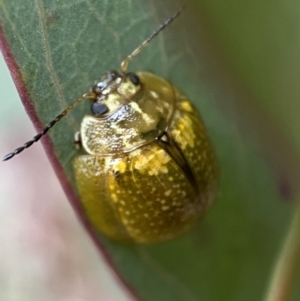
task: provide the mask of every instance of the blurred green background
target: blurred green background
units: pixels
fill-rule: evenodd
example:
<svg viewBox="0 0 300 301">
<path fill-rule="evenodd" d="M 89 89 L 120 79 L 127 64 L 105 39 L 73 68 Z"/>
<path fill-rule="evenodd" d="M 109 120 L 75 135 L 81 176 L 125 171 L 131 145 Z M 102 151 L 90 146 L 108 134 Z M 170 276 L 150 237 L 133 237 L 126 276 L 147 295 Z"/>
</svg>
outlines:
<svg viewBox="0 0 300 301">
<path fill-rule="evenodd" d="M 228 1 L 210 0 L 203 1 L 193 1 L 199 10 L 199 16 L 203 16 L 203 23 L 208 24 L 208 29 L 213 39 L 220 47 L 218 51 L 225 60 L 237 80 L 259 105 L 264 110 L 274 118 L 282 130 L 291 140 L 299 152 L 300 150 L 299 127 L 300 100 L 299 102 L 300 88 L 299 82 L 300 74 L 300 1 L 264 0 L 244 1 L 232 0 Z"/>
</svg>

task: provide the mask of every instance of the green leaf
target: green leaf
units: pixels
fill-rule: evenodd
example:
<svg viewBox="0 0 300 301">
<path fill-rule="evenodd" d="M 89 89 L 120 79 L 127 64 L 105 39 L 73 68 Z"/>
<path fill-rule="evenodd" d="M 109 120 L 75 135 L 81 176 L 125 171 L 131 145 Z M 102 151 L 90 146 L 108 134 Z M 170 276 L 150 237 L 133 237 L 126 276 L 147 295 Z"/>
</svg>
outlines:
<svg viewBox="0 0 300 301">
<path fill-rule="evenodd" d="M 185 92 L 198 107 L 205 121 L 218 157 L 221 173 L 219 194 L 215 204 L 204 221 L 188 234 L 173 241 L 152 246 L 124 245 L 112 242 L 90 228 L 80 208 L 72 171 L 72 159 L 77 153 L 73 146 L 73 134 L 79 129 L 81 117 L 90 110 L 86 104 L 80 105 L 51 130 L 43 141 L 49 157 L 76 212 L 99 249 L 104 252 L 119 276 L 135 295 L 144 300 L 168 300 L 249 301 L 258 300 L 263 296 L 273 262 L 287 225 L 291 209 L 277 192 L 281 189 L 290 198 L 293 191 L 292 175 L 297 174 L 299 164 L 291 146 L 288 150 L 289 161 L 280 153 L 268 151 L 274 147 L 267 147 L 262 143 L 269 134 L 276 135 L 278 144 L 289 145 L 285 137 L 281 135 L 276 123 L 265 123 L 273 118 L 247 97 L 246 83 L 241 84 L 223 55 L 219 50 L 218 36 L 204 11 L 191 1 L 179 19 L 156 38 L 130 65 L 130 70 L 149 70 L 168 79 Z M 127 0 L 103 1 L 91 0 L 71 1 L 41 0 L 0 0 L 1 47 L 26 109 L 34 123 L 39 130 L 73 101 L 88 90 L 92 83 L 106 71 L 119 68 L 120 62 L 163 21 L 180 7 L 180 3 L 163 2 L 156 0 L 147 1 Z M 239 123 L 243 117 L 247 118 L 253 123 Z M 260 125 L 256 131 L 253 124 Z"/>
</svg>

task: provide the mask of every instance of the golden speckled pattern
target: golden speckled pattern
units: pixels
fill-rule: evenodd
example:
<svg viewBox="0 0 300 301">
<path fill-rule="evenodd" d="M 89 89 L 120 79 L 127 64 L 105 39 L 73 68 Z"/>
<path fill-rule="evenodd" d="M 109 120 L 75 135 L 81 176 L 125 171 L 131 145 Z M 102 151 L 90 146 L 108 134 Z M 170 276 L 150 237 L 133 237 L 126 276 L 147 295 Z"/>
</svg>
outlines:
<svg viewBox="0 0 300 301">
<path fill-rule="evenodd" d="M 138 118 L 142 123 L 127 123 L 126 117 L 117 119 L 127 130 L 137 133 L 136 138 L 149 143 L 142 144 L 135 150 L 125 154 L 126 143 L 111 145 L 119 139 L 118 132 L 121 128 L 112 121 L 108 128 L 110 137 L 103 136 L 95 123 L 90 134 L 88 124 L 83 120 L 81 135 L 89 135 L 82 140 L 93 144 L 92 148 L 83 143 L 83 147 L 88 154 L 79 156 L 74 159 L 73 165 L 78 189 L 85 212 L 96 229 L 116 240 L 128 240 L 140 243 L 153 243 L 167 240 L 175 237 L 188 230 L 200 216 L 204 214 L 216 193 L 218 176 L 215 158 L 208 138 L 200 117 L 193 106 L 180 91 L 168 84 L 163 79 L 148 73 L 139 73 L 147 98 L 144 93 L 142 99 L 138 97 L 131 102 L 131 107 Z M 164 149 L 164 143 L 153 140 L 168 127 L 168 136 L 175 142 L 177 150 L 173 153 L 169 146 Z M 110 147 L 115 147 L 114 155 L 103 156 L 103 147 L 98 146 L 106 144 Z M 144 125 L 147 131 L 152 118 L 157 125 L 144 135 L 142 129 Z M 183 160 L 189 167 L 183 166 L 177 160 Z M 169 100 L 165 102 L 161 95 L 168 95 Z M 175 154 L 181 154 L 181 159 L 171 157 Z M 90 121 L 94 117 L 85 117 Z"/>
<path fill-rule="evenodd" d="M 170 129 L 171 135 L 179 146 L 193 171 L 200 194 L 201 201 L 203 205 L 203 209 L 208 207 L 213 200 L 217 191 L 218 177 L 218 170 L 215 156 L 208 136 L 199 114 L 195 108 L 182 92 L 175 88 L 175 92 L 177 100 L 177 109 L 174 120 Z"/>
<path fill-rule="evenodd" d="M 126 239 L 126 232 L 129 239 L 142 243 L 152 243 L 170 239 L 186 231 L 194 222 L 199 214 L 200 209 L 194 190 L 177 164 L 170 158 L 168 154 L 155 143 L 140 150 L 137 150 L 122 158 L 113 159 L 109 157 L 104 158 L 86 155 L 75 158 L 74 163 L 75 174 L 79 192 L 82 197 L 83 205 L 93 225 L 107 235 L 115 239 L 122 240 Z M 159 159 L 155 159 L 158 153 Z"/>
</svg>

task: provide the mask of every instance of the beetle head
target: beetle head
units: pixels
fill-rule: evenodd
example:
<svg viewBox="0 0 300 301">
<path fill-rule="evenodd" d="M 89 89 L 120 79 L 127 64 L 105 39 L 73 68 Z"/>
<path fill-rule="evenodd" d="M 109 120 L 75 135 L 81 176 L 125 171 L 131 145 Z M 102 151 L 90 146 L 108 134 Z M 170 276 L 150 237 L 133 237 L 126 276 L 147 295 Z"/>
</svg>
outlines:
<svg viewBox="0 0 300 301">
<path fill-rule="evenodd" d="M 114 90 L 115 90 L 122 80 L 122 78 L 120 74 L 117 71 L 113 70 L 114 71 L 107 72 L 103 77 L 96 81 L 94 85 L 92 86 L 91 91 L 95 93 L 98 96 L 96 97 L 101 97 L 102 95 L 106 95 L 110 93 Z"/>
<path fill-rule="evenodd" d="M 139 78 L 136 74 L 131 72 L 125 73 L 119 73 L 115 70 L 108 72 L 93 85 L 90 91 L 96 95 L 94 102 L 91 107 L 91 111 L 94 116 L 101 118 L 105 118 L 126 103 L 128 103 L 138 92 L 141 88 L 141 83 Z"/>
</svg>

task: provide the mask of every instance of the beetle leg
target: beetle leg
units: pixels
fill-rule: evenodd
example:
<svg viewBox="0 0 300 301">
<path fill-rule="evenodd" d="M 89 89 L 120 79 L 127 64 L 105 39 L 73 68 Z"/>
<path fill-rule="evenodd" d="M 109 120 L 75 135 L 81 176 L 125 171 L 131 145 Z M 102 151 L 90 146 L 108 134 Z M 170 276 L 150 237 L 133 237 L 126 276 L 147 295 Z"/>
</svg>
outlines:
<svg viewBox="0 0 300 301">
<path fill-rule="evenodd" d="M 79 131 L 77 131 L 74 136 L 74 138 L 73 142 L 75 146 L 76 149 L 80 149 L 82 146 L 81 140 L 81 136 Z"/>
</svg>

